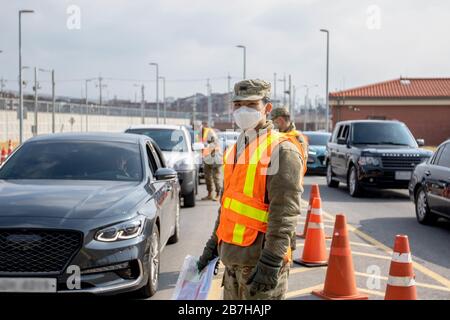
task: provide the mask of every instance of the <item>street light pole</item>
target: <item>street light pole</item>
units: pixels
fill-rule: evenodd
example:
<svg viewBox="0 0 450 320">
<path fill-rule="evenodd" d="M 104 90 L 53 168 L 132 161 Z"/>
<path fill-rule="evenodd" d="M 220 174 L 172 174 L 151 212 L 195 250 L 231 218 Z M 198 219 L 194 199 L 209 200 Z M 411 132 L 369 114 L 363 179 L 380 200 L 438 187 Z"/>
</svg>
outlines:
<svg viewBox="0 0 450 320">
<path fill-rule="evenodd" d="M 88 84 L 89 82 L 94 80 L 94 78 L 90 78 L 92 79 L 85 79 L 85 100 L 86 114 L 85 112 L 86 120 L 86 132 L 88 132 L 88 119 L 89 113 L 88 96 Z"/>
<path fill-rule="evenodd" d="M 211 92 L 211 88 L 210 81 L 211 80 L 207 79 L 207 117 L 208 127 L 212 127 L 212 109 Z"/>
<path fill-rule="evenodd" d="M 329 123 L 329 31 L 326 29 L 320 29 L 321 32 L 325 32 L 327 37 L 327 44 L 326 63 L 326 132 L 329 132 L 330 128 Z"/>
<path fill-rule="evenodd" d="M 164 124 L 166 124 L 166 107 L 167 109 L 166 100 L 166 80 L 164 76 L 162 76 L 158 78 L 162 80 L 163 80 L 163 110 Z"/>
<path fill-rule="evenodd" d="M 21 15 L 24 13 L 32 13 L 35 11 L 31 10 L 20 10 L 19 13 L 19 143 L 22 144 L 23 140 L 23 100 L 22 79 L 22 56 L 21 25 Z"/>
<path fill-rule="evenodd" d="M 238 45 L 235 47 L 242 48 L 243 50 L 243 79 L 246 79 L 246 46 L 242 45 Z"/>
<path fill-rule="evenodd" d="M 37 72 L 37 67 L 34 67 L 34 131 L 34 135 L 37 135 L 38 133 L 37 126 L 38 128 L 38 89 Z"/>
<path fill-rule="evenodd" d="M 145 124 L 145 87 L 142 83 L 141 88 L 141 124 Z"/>
<path fill-rule="evenodd" d="M 156 67 L 156 97 L 157 115 L 157 124 L 159 124 L 160 109 L 159 104 L 159 67 L 158 63 L 153 63 L 153 62 L 149 64 L 152 65 Z"/>
</svg>

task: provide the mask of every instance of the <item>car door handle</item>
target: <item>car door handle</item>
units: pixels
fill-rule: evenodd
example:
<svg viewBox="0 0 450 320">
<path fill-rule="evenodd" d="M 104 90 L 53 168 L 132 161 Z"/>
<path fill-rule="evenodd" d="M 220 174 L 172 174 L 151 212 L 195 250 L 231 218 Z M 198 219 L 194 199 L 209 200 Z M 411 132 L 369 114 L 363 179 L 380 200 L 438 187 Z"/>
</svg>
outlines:
<svg viewBox="0 0 450 320">
<path fill-rule="evenodd" d="M 427 170 L 423 173 L 427 176 L 431 175 L 431 172 L 428 170 Z"/>
</svg>

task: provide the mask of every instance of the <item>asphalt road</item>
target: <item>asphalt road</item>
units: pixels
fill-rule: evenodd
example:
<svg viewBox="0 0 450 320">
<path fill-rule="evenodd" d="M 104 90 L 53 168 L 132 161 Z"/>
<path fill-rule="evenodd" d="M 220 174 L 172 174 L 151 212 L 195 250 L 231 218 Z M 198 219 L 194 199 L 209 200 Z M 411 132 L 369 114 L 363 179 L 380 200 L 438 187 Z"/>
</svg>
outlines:
<svg viewBox="0 0 450 320">
<path fill-rule="evenodd" d="M 345 213 L 349 225 L 351 245 L 358 289 L 362 292 L 368 294 L 369 299 L 383 299 L 388 275 L 391 256 L 389 249 L 393 246 L 395 235 L 406 234 L 409 238 L 416 276 L 418 297 L 422 299 L 450 299 L 450 222 L 446 220 L 439 220 L 436 226 L 424 226 L 417 223 L 414 212 L 414 205 L 409 199 L 407 190 L 372 190 L 360 198 L 350 198 L 344 185 L 335 190 L 326 186 L 325 177 L 308 175 L 305 179 L 305 191 L 301 199 L 308 200 L 310 187 L 314 183 L 319 184 L 324 214 L 326 234 L 332 234 L 334 215 L 338 213 Z M 217 214 L 218 203 L 210 201 L 198 201 L 195 208 L 181 209 L 181 237 L 179 243 L 166 247 L 161 258 L 160 291 L 151 299 L 170 299 L 172 295 L 181 266 L 186 255 L 200 255 L 205 242 L 210 236 Z M 317 299 L 310 294 L 312 289 L 323 287 L 327 267 L 309 269 L 294 264 L 291 270 L 287 299 Z M 210 297 L 220 299 L 220 272 L 214 281 Z M 302 231 L 305 214 L 306 204 L 304 203 L 297 231 Z M 298 248 L 294 253 L 294 258 L 298 258 L 301 254 L 304 240 L 297 240 Z M 201 185 L 198 199 L 205 195 L 205 186 Z M 331 245 L 328 239 L 327 246 Z"/>
</svg>

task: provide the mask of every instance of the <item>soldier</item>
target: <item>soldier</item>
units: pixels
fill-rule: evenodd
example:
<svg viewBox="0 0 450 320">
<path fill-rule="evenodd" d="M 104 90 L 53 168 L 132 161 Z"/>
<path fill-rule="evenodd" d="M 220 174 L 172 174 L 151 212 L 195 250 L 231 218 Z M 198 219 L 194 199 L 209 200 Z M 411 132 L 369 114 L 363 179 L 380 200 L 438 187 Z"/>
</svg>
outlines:
<svg viewBox="0 0 450 320">
<path fill-rule="evenodd" d="M 292 251 L 295 246 L 295 232 L 300 211 L 300 200 L 303 189 L 302 184 L 305 162 L 302 147 L 294 136 L 275 132 L 272 122 L 266 118 L 273 108 L 270 99 L 270 83 L 257 79 L 241 81 L 235 85 L 233 101 L 234 107 L 233 115 L 236 123 L 243 131 L 234 146 L 229 148 L 224 157 L 224 186 L 219 213 L 213 233 L 208 241 L 198 262 L 198 267 L 201 271 L 214 257 L 219 256 L 225 267 L 223 282 L 224 292 L 224 299 L 284 299 L 287 288 Z"/>
<path fill-rule="evenodd" d="M 212 134 L 208 137 L 207 145 L 203 151 L 204 174 L 207 187 L 208 195 L 201 200 L 210 200 L 217 201 L 219 198 L 221 190 L 222 164 L 223 164 L 221 147 L 216 135 Z M 212 195 L 214 187 L 215 189 L 215 195 Z"/>
<path fill-rule="evenodd" d="M 297 137 L 297 139 L 304 147 L 304 152 L 306 159 L 308 155 L 308 142 L 307 137 L 297 130 L 294 122 L 290 118 L 290 113 L 286 107 L 280 107 L 274 109 L 271 113 L 271 119 L 273 122 L 275 129 L 277 129 L 281 132 L 285 133 L 292 134 Z"/>
</svg>

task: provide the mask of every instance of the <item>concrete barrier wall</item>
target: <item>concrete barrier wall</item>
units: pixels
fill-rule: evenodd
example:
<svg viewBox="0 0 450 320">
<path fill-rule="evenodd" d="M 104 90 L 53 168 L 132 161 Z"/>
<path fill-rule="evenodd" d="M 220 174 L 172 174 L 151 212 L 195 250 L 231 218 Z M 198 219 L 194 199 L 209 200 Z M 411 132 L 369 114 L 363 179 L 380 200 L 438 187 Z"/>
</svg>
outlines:
<svg viewBox="0 0 450 320">
<path fill-rule="evenodd" d="M 121 132 L 131 125 L 136 125 L 141 124 L 141 118 L 133 116 L 118 116 L 96 115 L 89 115 L 86 122 L 86 115 L 65 113 L 55 113 L 55 132 L 83 132 L 87 131 L 94 132 Z M 10 139 L 14 141 L 19 141 L 19 122 L 16 111 L 4 110 L 0 110 L 0 141 L 6 141 Z M 52 113 L 38 112 L 38 134 L 46 134 L 52 132 Z M 24 140 L 33 136 L 32 131 L 32 127 L 34 124 L 34 113 L 28 111 L 27 116 L 23 123 Z M 189 125 L 189 119 L 167 118 L 167 124 L 184 125 Z M 156 124 L 156 118 L 146 117 L 145 124 Z M 160 118 L 160 123 L 163 123 L 163 118 Z"/>
</svg>

